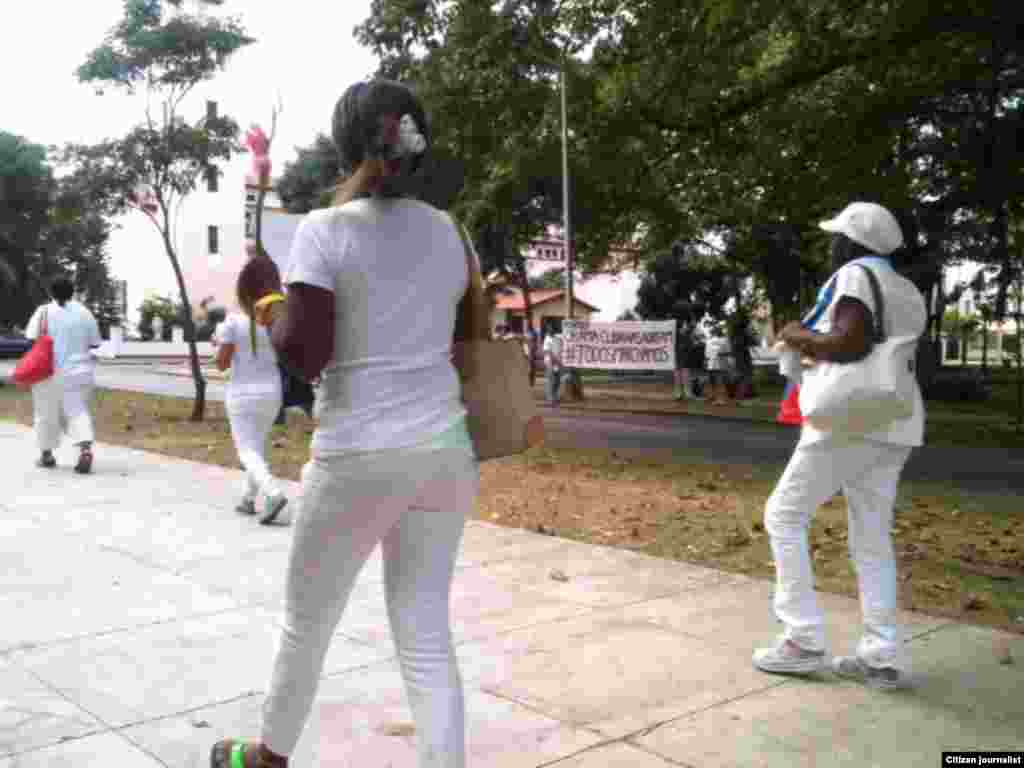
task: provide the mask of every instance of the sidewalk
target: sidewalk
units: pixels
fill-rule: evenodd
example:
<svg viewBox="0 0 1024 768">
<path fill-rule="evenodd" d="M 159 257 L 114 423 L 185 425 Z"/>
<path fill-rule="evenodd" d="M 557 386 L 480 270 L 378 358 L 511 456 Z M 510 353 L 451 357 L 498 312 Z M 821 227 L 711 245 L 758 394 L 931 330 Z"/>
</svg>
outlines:
<svg viewBox="0 0 1024 768">
<path fill-rule="evenodd" d="M 708 569 L 471 521 L 468 526 L 453 590 L 453 622 L 466 688 L 469 768 L 606 768 L 856 766 L 938 766 L 942 749 L 1021 749 L 1024 714 L 1024 642 L 1020 637 L 915 614 L 906 615 L 919 684 L 916 690 L 885 695 L 825 676 L 807 681 L 764 675 L 750 666 L 750 651 L 777 631 L 769 606 L 770 584 Z M 0 556 L 4 572 L 0 640 L 0 768 L 157 768 L 205 768 L 209 746 L 219 737 L 255 735 L 275 638 L 291 527 L 261 527 L 231 511 L 241 477 L 236 471 L 105 445 L 98 446 L 94 476 L 72 474 L 69 448 L 58 452 L 59 469 L 47 472 L 33 468 L 34 444 L 28 429 L 0 421 L 0 460 L 7 469 Z M 316 709 L 292 765 L 415 767 L 412 730 L 388 635 L 378 554 L 363 574 L 329 653 Z M 858 608 L 851 599 L 823 594 L 834 652 L 847 651 L 856 639 Z M 1008 645 L 1017 663 L 1002 666 L 997 658 Z"/>
</svg>

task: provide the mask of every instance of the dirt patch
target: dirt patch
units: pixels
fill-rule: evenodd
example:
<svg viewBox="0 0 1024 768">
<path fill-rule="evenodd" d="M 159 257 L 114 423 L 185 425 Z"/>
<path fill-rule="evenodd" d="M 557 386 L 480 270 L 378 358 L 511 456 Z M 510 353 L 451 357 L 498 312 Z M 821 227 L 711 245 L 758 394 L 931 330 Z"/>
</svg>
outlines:
<svg viewBox="0 0 1024 768">
<path fill-rule="evenodd" d="M 698 458 L 668 454 L 641 457 L 606 451 L 542 448 L 523 455 L 486 463 L 481 466 L 482 491 L 476 516 L 488 522 L 691 562 L 768 579 L 774 574 L 768 539 L 762 524 L 763 506 L 781 468 L 707 464 Z M 903 606 L 927 613 L 1024 633 L 1024 522 L 1016 495 L 966 495 L 943 487 L 903 485 L 893 534 L 899 560 Z M 209 403 L 204 423 L 190 423 L 191 401 L 102 389 L 96 403 L 97 440 L 239 469 L 222 403 Z M 856 596 L 856 578 L 847 556 L 846 503 L 840 495 L 820 509 L 810 535 L 818 588 L 824 591 Z M 314 422 L 293 410 L 286 426 L 273 429 L 271 462 L 277 475 L 296 480 L 306 459 Z M 0 416 L 31 424 L 30 397 L 3 386 L 0 390 Z"/>
</svg>

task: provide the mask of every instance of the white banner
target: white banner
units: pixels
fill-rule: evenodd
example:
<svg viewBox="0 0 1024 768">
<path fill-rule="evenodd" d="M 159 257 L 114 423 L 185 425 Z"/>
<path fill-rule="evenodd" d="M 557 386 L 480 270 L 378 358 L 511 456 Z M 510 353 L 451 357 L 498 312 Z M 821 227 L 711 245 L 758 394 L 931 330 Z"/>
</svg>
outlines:
<svg viewBox="0 0 1024 768">
<path fill-rule="evenodd" d="M 675 347 L 676 321 L 642 321 L 596 322 L 565 319 L 563 323 L 563 363 L 566 367 L 620 370 L 673 370 L 675 366 Z"/>
</svg>

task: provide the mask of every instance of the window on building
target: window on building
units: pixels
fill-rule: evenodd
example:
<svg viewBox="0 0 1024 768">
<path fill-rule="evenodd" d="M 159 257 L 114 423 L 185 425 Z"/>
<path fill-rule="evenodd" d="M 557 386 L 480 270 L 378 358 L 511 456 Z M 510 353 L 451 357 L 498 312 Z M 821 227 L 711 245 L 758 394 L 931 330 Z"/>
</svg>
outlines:
<svg viewBox="0 0 1024 768">
<path fill-rule="evenodd" d="M 253 237 L 255 233 L 254 231 L 255 227 L 255 219 L 254 212 L 250 211 L 245 211 L 245 224 L 244 228 L 246 237 Z"/>
<path fill-rule="evenodd" d="M 208 253 L 211 255 L 215 255 L 219 253 L 219 228 L 215 225 L 210 225 L 208 228 Z"/>
<path fill-rule="evenodd" d="M 212 100 L 208 100 L 206 103 L 206 116 L 208 120 L 217 119 L 218 106 L 216 101 Z"/>
<path fill-rule="evenodd" d="M 218 192 L 219 186 L 219 175 L 215 168 L 209 168 L 206 173 L 207 190 L 211 193 L 215 193 Z"/>
</svg>

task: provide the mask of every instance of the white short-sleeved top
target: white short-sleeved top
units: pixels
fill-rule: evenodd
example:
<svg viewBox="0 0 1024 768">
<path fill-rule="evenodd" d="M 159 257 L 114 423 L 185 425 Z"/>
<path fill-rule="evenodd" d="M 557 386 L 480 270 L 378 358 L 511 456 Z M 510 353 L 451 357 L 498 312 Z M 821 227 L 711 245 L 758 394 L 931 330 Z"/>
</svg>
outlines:
<svg viewBox="0 0 1024 768">
<path fill-rule="evenodd" d="M 705 348 L 706 363 L 708 371 L 725 371 L 731 368 L 731 357 L 732 353 L 730 340 L 724 336 L 712 336 L 707 342 Z"/>
<path fill-rule="evenodd" d="M 927 309 L 923 296 L 914 284 L 894 270 L 887 260 L 876 258 L 857 260 L 872 269 L 878 279 L 884 303 L 885 329 L 887 336 L 920 337 L 927 327 Z M 875 316 L 876 308 L 870 279 L 861 266 L 854 262 L 843 266 L 835 275 L 835 287 L 831 302 L 813 329 L 826 334 L 832 329 L 837 305 L 841 298 L 848 297 L 861 301 Z M 914 394 L 915 400 L 913 416 L 895 422 L 887 428 L 867 435 L 866 439 L 900 446 L 919 446 L 923 444 L 925 416 L 923 399 L 915 381 Z M 842 438 L 842 435 L 816 429 L 805 423 L 802 430 L 800 445 L 812 444 L 829 438 Z M 824 366 L 837 363 L 820 363 L 802 374 L 806 378 L 825 371 Z M 862 365 L 865 361 L 860 361 L 849 365 Z"/>
<path fill-rule="evenodd" d="M 457 372 L 451 360 L 451 346 L 457 306 L 469 283 L 464 245 L 449 215 L 417 200 L 368 198 L 309 213 L 295 233 L 285 282 L 309 284 L 333 292 L 336 303 L 334 350 L 323 374 L 317 401 L 318 424 L 311 447 L 315 457 L 409 447 L 436 440 L 463 423 L 465 414 Z"/>
<path fill-rule="evenodd" d="M 228 315 L 216 328 L 215 337 L 218 343 L 235 345 L 231 363 L 231 373 L 226 393 L 228 398 L 236 401 L 248 398 L 272 398 L 281 396 L 281 377 L 275 351 L 265 328 L 257 326 L 255 334 L 257 354 L 253 354 L 250 319 L 247 315 L 237 312 Z"/>
<path fill-rule="evenodd" d="M 47 332 L 54 342 L 54 365 L 56 370 L 63 370 L 83 366 L 94 366 L 95 360 L 90 350 L 102 344 L 102 340 L 96 319 L 88 308 L 76 301 L 67 301 L 63 307 L 54 302 L 39 307 L 32 316 L 25 331 L 25 336 L 30 339 L 36 339 L 39 335 L 43 310 L 47 312 Z"/>
</svg>

